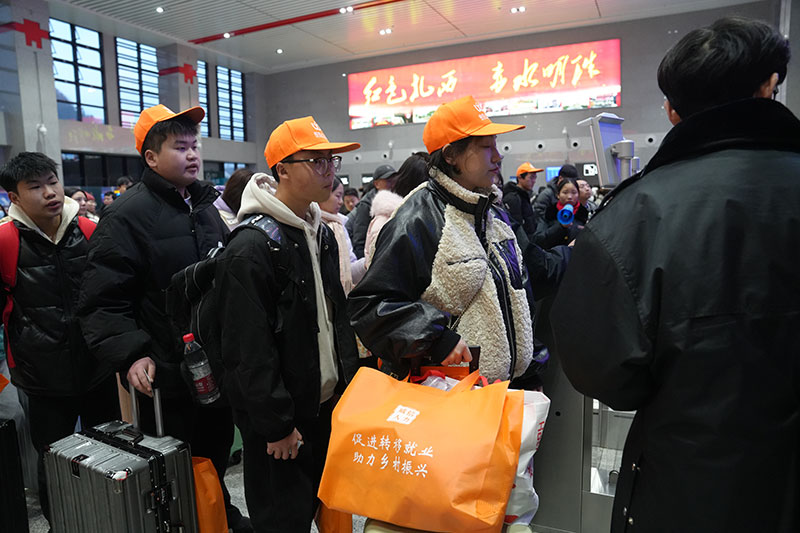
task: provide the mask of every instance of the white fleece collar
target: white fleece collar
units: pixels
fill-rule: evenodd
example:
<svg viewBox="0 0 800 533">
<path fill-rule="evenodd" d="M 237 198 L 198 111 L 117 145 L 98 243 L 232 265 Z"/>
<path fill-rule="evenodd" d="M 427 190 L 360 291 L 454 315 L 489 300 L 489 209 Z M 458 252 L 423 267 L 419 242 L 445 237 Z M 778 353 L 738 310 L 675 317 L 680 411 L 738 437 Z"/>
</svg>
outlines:
<svg viewBox="0 0 800 533">
<path fill-rule="evenodd" d="M 481 198 L 488 198 L 491 200 L 499 194 L 499 190 L 494 184 L 489 188 L 482 188 L 473 192 L 463 187 L 436 167 L 432 167 L 429 172 L 430 176 L 447 191 L 454 196 L 470 204 L 474 205 L 478 203 Z"/>
<path fill-rule="evenodd" d="M 64 205 L 61 217 L 61 221 L 54 240 L 44 233 L 22 209 L 15 204 L 11 204 L 8 214 L 11 218 L 20 222 L 29 228 L 37 232 L 49 241 L 58 244 L 65 234 L 68 226 L 72 220 L 76 217 L 80 208 L 77 202 L 71 198 L 65 196 L 64 201 Z"/>
</svg>

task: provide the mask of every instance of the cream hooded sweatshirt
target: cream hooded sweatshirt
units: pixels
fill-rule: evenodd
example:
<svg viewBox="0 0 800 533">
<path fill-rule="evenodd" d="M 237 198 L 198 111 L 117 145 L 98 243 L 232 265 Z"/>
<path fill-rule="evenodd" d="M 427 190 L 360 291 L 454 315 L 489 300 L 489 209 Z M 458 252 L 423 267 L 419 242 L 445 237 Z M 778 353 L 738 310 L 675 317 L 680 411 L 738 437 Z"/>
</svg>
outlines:
<svg viewBox="0 0 800 533">
<path fill-rule="evenodd" d="M 63 211 L 62 209 L 61 221 L 54 240 L 44 233 L 22 209 L 12 202 L 8 212 L 9 217 L 20 222 L 31 229 L 33 229 L 49 241 L 58 244 L 65 234 L 68 226 L 78 213 L 80 208 L 77 202 L 71 198 L 65 196 Z"/>
<path fill-rule="evenodd" d="M 320 403 L 325 402 L 333 396 L 335 387 L 338 381 L 338 371 L 335 352 L 333 326 L 331 318 L 331 307 L 324 293 L 320 265 L 321 214 L 317 203 L 311 203 L 304 219 L 300 218 L 284 204 L 274 196 L 278 185 L 271 176 L 263 173 L 255 173 L 246 186 L 241 199 L 241 205 L 238 216 L 240 222 L 252 214 L 264 213 L 271 216 L 280 223 L 302 230 L 311 256 L 316 299 L 320 374 Z"/>
</svg>

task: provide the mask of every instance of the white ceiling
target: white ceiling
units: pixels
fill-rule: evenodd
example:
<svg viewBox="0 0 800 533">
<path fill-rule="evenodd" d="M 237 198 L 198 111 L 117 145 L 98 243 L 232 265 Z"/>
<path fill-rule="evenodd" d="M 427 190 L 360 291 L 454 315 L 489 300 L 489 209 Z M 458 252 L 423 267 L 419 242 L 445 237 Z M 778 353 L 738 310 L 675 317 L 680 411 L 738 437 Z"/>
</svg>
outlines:
<svg viewBox="0 0 800 533">
<path fill-rule="evenodd" d="M 392 53 L 558 29 L 660 16 L 748 3 L 750 0 L 403 0 L 394 3 L 357 10 L 351 13 L 326 17 L 196 45 L 199 57 L 249 72 L 271 73 Z M 347 0 L 286 1 L 272 0 L 50 0 L 51 16 L 156 46 L 177 42 L 187 43 L 191 40 L 346 6 Z M 510 14 L 510 7 L 525 6 L 525 13 Z M 391 35 L 380 36 L 379 29 L 392 28 Z M 155 7 L 163 7 L 164 13 L 158 14 Z M 284 49 L 283 55 L 275 53 L 278 48 Z"/>
</svg>

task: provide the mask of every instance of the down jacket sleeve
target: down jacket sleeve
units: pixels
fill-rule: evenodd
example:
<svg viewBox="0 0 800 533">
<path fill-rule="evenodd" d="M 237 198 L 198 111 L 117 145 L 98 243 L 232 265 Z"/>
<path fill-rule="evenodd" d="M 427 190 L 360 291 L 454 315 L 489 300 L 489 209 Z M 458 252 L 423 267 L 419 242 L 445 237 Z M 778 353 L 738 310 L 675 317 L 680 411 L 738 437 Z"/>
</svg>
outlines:
<svg viewBox="0 0 800 533">
<path fill-rule="evenodd" d="M 639 408 L 652 394 L 654 383 L 650 367 L 653 357 L 653 347 L 642 323 L 635 299 L 618 264 L 589 225 L 584 229 L 573 250 L 570 263 L 551 309 L 550 318 L 556 349 L 566 374 L 576 389 L 585 394 L 598 399 L 615 409 L 632 410 Z"/>
<path fill-rule="evenodd" d="M 147 275 L 142 267 L 145 263 L 142 249 L 143 245 L 122 221 L 112 213 L 103 218 L 91 238 L 86 268 L 83 275 L 79 307 L 80 324 L 87 344 L 97 359 L 111 366 L 115 371 L 124 372 L 136 360 L 146 355 L 151 355 L 151 336 L 137 325 L 135 313 L 135 297 L 144 290 L 143 276 Z"/>
<path fill-rule="evenodd" d="M 401 359 L 425 354 L 435 362 L 441 362 L 456 345 L 460 337 L 448 327 L 451 316 L 422 300 L 421 296 L 431 282 L 432 265 L 440 237 L 440 229 L 443 225 L 443 213 L 427 207 L 425 214 L 412 207 L 399 212 L 380 230 L 372 263 L 363 280 L 350 294 L 348 305 L 352 324 L 365 346 L 378 356 L 402 366 Z M 440 217 L 438 224 L 429 217 Z"/>
<path fill-rule="evenodd" d="M 276 303 L 278 299 L 275 268 L 270 255 L 268 242 L 255 231 L 244 229 L 228 246 L 218 263 L 216 280 L 218 285 L 222 356 L 225 367 L 224 389 L 233 408 L 247 413 L 253 429 L 272 443 L 287 436 L 295 426 L 295 410 L 292 398 L 283 381 L 281 358 L 274 332 L 280 319 Z"/>
</svg>

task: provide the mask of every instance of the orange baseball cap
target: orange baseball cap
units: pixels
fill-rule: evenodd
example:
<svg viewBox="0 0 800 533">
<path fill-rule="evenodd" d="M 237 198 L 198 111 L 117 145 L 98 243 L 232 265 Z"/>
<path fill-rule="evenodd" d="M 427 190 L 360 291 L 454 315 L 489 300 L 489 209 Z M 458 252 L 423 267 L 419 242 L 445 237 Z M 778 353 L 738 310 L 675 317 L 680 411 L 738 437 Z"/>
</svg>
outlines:
<svg viewBox="0 0 800 533">
<path fill-rule="evenodd" d="M 423 141 L 429 153 L 433 153 L 447 144 L 471 136 L 491 136 L 525 128 L 525 125 L 501 124 L 493 123 L 486 115 L 481 104 L 477 103 L 472 96 L 466 96 L 451 102 L 443 104 L 435 111 L 425 126 L 423 133 Z"/>
<path fill-rule="evenodd" d="M 361 145 L 355 142 L 342 142 L 334 143 L 330 142 L 318 124 L 311 115 L 306 117 L 285 121 L 272 132 L 266 145 L 264 153 L 267 163 L 270 168 L 287 157 L 301 150 L 330 150 L 334 153 L 342 153 L 358 149 Z"/>
<path fill-rule="evenodd" d="M 537 168 L 533 166 L 530 162 L 525 162 L 519 166 L 516 172 L 517 177 L 524 173 L 537 173 L 542 171 L 544 169 Z"/>
<path fill-rule="evenodd" d="M 142 111 L 134 127 L 135 145 L 137 151 L 141 153 L 142 146 L 147 135 L 154 124 L 180 116 L 185 116 L 197 124 L 201 122 L 205 116 L 205 112 L 202 107 L 196 106 L 177 113 L 174 112 L 162 104 L 159 104 Z"/>
</svg>

